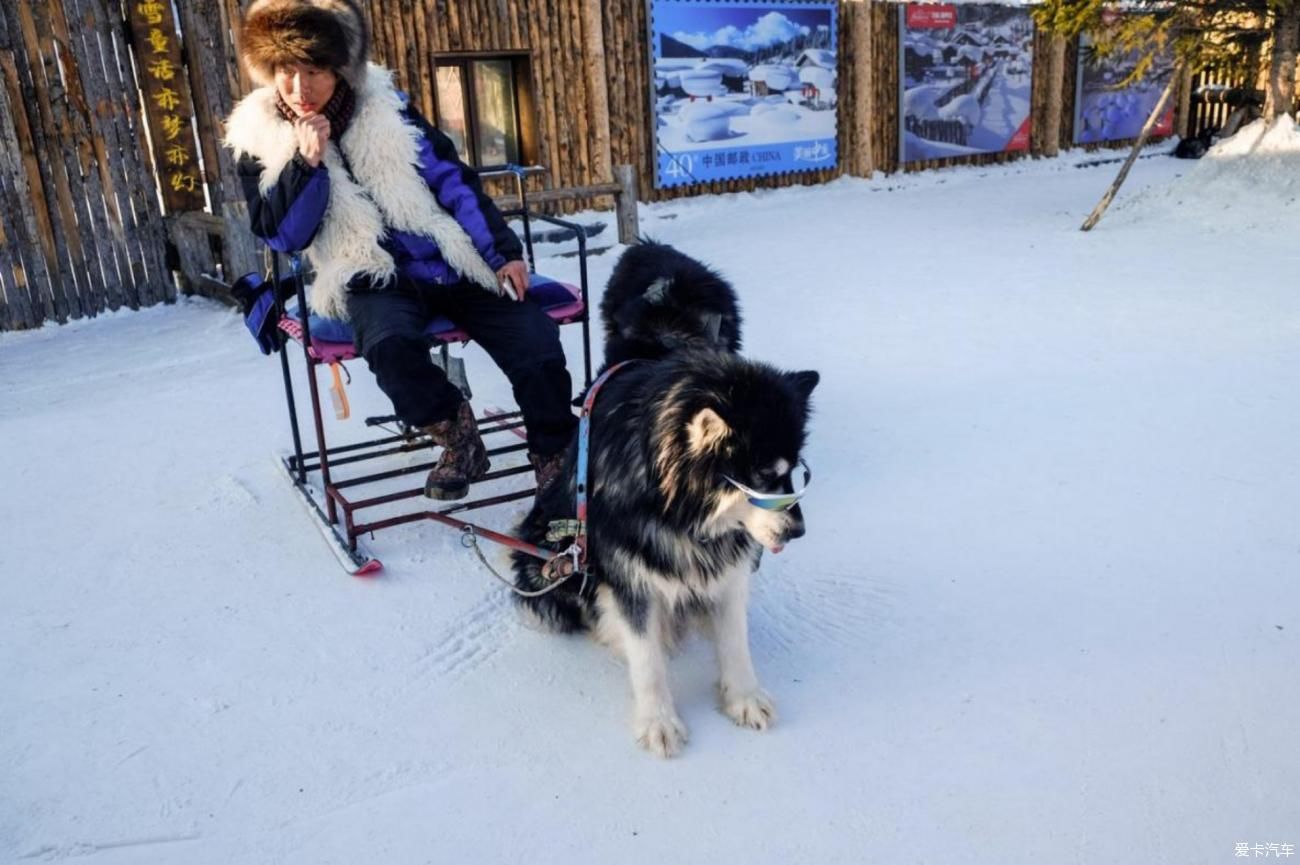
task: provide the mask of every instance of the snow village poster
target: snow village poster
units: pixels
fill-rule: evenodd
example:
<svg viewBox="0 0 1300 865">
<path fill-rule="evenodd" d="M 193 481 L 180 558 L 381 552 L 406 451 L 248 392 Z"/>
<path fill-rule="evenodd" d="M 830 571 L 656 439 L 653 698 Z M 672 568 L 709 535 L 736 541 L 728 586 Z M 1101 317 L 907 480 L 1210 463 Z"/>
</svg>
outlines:
<svg viewBox="0 0 1300 865">
<path fill-rule="evenodd" d="M 910 162 L 978 154 L 1018 151 L 1029 149 L 1033 27 L 1029 9 L 994 5 L 906 4 L 900 17 L 901 95 L 900 160 Z"/>
<path fill-rule="evenodd" d="M 833 168 L 837 163 L 837 7 L 835 2 L 711 2 L 707 0 L 650 0 L 650 29 L 657 188 L 721 180 Z"/>
<path fill-rule="evenodd" d="M 1074 125 L 1074 141 L 1077 145 L 1137 138 L 1173 74 L 1174 60 L 1172 48 L 1156 54 L 1150 67 L 1141 79 L 1119 88 L 1136 68 L 1137 52 L 1116 52 L 1103 57 L 1097 53 L 1085 34 L 1080 40 Z M 1152 136 L 1170 136 L 1174 131 L 1174 107 L 1172 102 L 1152 129 Z"/>
</svg>

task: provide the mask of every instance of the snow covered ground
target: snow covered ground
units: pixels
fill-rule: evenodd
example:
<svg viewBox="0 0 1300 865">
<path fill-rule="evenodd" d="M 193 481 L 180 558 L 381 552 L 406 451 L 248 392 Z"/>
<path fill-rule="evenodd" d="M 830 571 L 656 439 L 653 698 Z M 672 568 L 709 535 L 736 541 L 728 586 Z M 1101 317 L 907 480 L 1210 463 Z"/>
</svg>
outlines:
<svg viewBox="0 0 1300 865">
<path fill-rule="evenodd" d="M 342 576 L 268 458 L 286 443 L 276 362 L 258 355 L 236 315 L 203 301 L 0 337 L 0 682 L 0 861 L 210 865 L 288 863 L 1228 863 L 1239 844 L 1300 844 L 1300 613 L 1300 327 L 1296 195 L 1270 194 L 1248 212 L 1250 159 L 1225 167 L 1155 158 L 1139 161 L 1115 211 L 1090 235 L 1076 230 L 1115 169 L 1076 169 L 1069 159 L 693 200 L 642 209 L 644 231 L 719 266 L 741 290 L 750 355 L 822 373 L 809 452 L 808 536 L 762 564 L 751 609 L 756 663 L 782 715 L 766 735 L 735 728 L 713 708 L 711 657 L 697 641 L 672 663 L 673 686 L 692 740 L 679 760 L 660 762 L 632 745 L 624 670 L 593 644 L 531 632 L 453 533 L 427 525 L 377 539 L 386 572 L 371 582 Z M 497 373 L 473 350 L 468 361 L 482 403 L 507 398 Z M 384 401 L 359 365 L 352 393 L 357 414 L 380 411 Z M 594 285 L 603 284 L 617 253 L 592 261 Z M 1194 179 L 1217 171 L 1234 179 L 1196 191 Z M 544 271 L 571 277 L 575 262 L 547 260 Z M 518 511 L 507 507 L 484 518 L 505 528 Z"/>
</svg>

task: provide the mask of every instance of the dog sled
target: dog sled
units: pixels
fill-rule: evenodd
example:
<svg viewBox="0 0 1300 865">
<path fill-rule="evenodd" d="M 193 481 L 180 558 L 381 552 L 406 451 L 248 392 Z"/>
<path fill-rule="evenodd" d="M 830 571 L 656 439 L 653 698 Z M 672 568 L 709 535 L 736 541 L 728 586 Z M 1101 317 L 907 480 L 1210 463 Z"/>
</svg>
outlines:
<svg viewBox="0 0 1300 865">
<path fill-rule="evenodd" d="M 477 511 L 535 496 L 529 462 L 497 469 L 498 458 L 525 452 L 522 412 L 490 408 L 475 419 L 495 467 L 471 486 L 468 497 L 445 506 L 423 495 L 422 479 L 435 462 L 433 444 L 421 431 L 407 427 L 394 415 L 363 418 L 368 437 L 337 444 L 339 422 L 354 423 L 346 394 L 347 362 L 358 358 L 349 335 L 332 322 L 307 315 L 306 288 L 299 257 L 272 254 L 271 275 L 277 287 L 287 278 L 292 292 L 276 290 L 275 321 L 292 449 L 276 460 L 341 566 L 353 576 L 373 576 L 383 569 L 382 563 L 363 542 L 377 533 L 414 523 L 433 522 L 458 530 L 466 546 L 475 546 L 479 537 L 548 559 L 556 555 L 461 517 Z M 579 325 L 582 333 L 582 393 L 592 386 L 592 375 L 586 235 L 579 224 L 529 210 L 523 171 L 514 167 L 481 173 L 482 177 L 513 176 L 519 206 L 501 210 L 505 219 L 519 219 L 530 277 L 529 296 L 560 326 Z M 532 223 L 541 222 L 576 234 L 580 281 L 577 286 L 536 274 Z M 469 335 L 441 316 L 425 328 L 431 351 L 450 379 L 469 395 L 462 361 L 451 354 L 451 346 L 469 344 Z M 288 344 L 300 347 L 310 405 L 309 424 L 300 422 Z M 327 417 L 320 377 L 328 374 L 334 417 Z M 286 294 L 296 298 L 296 309 L 290 309 Z"/>
</svg>

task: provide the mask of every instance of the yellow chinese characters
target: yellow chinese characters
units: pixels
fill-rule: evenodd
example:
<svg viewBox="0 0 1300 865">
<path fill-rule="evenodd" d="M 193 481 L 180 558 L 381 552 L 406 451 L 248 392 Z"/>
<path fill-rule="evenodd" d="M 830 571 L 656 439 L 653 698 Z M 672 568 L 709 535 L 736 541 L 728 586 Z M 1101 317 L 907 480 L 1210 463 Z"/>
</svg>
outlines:
<svg viewBox="0 0 1300 865">
<path fill-rule="evenodd" d="M 183 119 L 176 115 L 167 115 L 162 117 L 161 122 L 161 128 L 167 141 L 173 141 L 179 137 L 184 124 Z"/>
<path fill-rule="evenodd" d="M 169 165 L 178 166 L 182 166 L 186 165 L 192 160 L 188 150 L 184 144 L 176 143 L 169 146 L 165 152 L 165 159 Z"/>
<path fill-rule="evenodd" d="M 170 176 L 169 181 L 171 188 L 175 191 L 195 192 L 197 186 L 197 182 L 195 176 L 190 174 L 183 174 L 179 172 L 173 172 Z"/>
<path fill-rule="evenodd" d="M 170 59 L 164 57 L 152 61 L 148 66 L 149 73 L 154 79 L 164 81 L 171 81 L 175 76 L 175 69 Z"/>
<path fill-rule="evenodd" d="M 150 45 L 153 49 L 153 54 L 160 54 L 167 53 L 170 44 L 166 35 L 158 27 L 152 27 L 147 38 Z"/>
<path fill-rule="evenodd" d="M 154 25 L 163 23 L 163 14 L 164 8 L 162 4 L 153 0 L 146 0 L 146 2 L 141 2 L 137 3 L 137 10 L 147 24 Z"/>
<path fill-rule="evenodd" d="M 169 87 L 164 87 L 153 95 L 153 99 L 159 108 L 165 111 L 175 111 L 178 107 L 180 103 L 179 94 Z"/>
</svg>

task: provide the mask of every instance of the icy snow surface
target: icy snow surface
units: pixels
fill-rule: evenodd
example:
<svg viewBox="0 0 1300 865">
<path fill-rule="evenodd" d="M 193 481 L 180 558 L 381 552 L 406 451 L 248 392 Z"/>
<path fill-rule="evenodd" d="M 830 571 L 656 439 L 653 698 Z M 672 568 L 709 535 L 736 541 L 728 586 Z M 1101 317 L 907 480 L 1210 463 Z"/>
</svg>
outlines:
<svg viewBox="0 0 1300 865">
<path fill-rule="evenodd" d="M 0 861 L 210 865 L 365 863 L 1229 863 L 1237 844 L 1300 843 L 1300 520 L 1300 253 L 1296 206 L 1273 195 L 1243 200 L 1253 160 L 1139 160 L 1117 209 L 1090 235 L 1076 229 L 1117 168 L 1078 169 L 1077 157 L 643 206 L 643 231 L 714 264 L 735 282 L 743 300 L 748 354 L 822 374 L 807 457 L 817 476 L 804 506 L 810 533 L 761 565 L 750 610 L 756 665 L 782 716 L 769 734 L 737 729 L 714 709 L 711 654 L 696 640 L 670 666 L 674 690 L 692 739 L 681 758 L 665 763 L 635 749 L 624 669 L 592 643 L 531 632 L 452 532 L 428 524 L 381 535 L 371 545 L 388 566 L 374 581 L 343 576 L 272 465 L 271 452 L 288 446 L 276 359 L 258 355 L 236 314 L 200 301 L 0 337 L 0 830 Z M 504 381 L 475 348 L 467 357 L 480 405 L 510 400 Z M 350 392 L 358 417 L 386 408 L 362 363 Z M 617 249 L 590 262 L 597 291 L 611 271 Z M 521 508 L 499 508 L 482 519 L 505 529 Z M 542 270 L 573 278 L 575 260 L 555 257 Z M 578 359 L 578 328 L 565 329 L 566 348 Z"/>
</svg>

